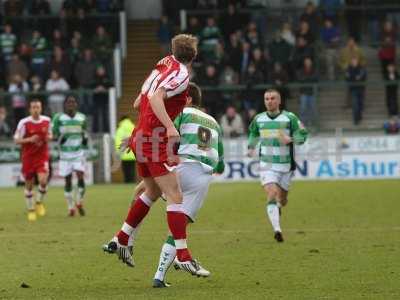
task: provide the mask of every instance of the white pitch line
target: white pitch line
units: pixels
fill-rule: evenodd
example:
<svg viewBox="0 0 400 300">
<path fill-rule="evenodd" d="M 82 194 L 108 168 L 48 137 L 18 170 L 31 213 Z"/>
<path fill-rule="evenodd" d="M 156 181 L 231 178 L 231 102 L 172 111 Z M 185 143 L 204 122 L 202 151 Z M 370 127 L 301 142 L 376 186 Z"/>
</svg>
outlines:
<svg viewBox="0 0 400 300">
<path fill-rule="evenodd" d="M 400 231 L 400 227 L 374 227 L 370 228 L 325 228 L 320 229 L 314 228 L 293 228 L 283 229 L 284 232 L 298 233 L 300 234 L 315 233 L 356 232 L 396 232 Z M 89 232 L 64 232 L 60 234 L 60 232 L 52 232 L 30 233 L 15 233 L 15 232 L 8 234 L 6 229 L 0 232 L 0 237 L 8 237 L 12 236 L 17 237 L 26 237 L 39 236 L 52 237 L 57 236 L 57 240 L 62 239 L 59 237 L 72 236 L 78 236 L 87 235 Z M 252 230 L 189 230 L 189 235 L 193 235 L 222 234 L 242 234 L 259 232 L 259 229 Z M 167 233 L 167 231 L 152 231 L 153 234 L 160 234 Z M 112 233 L 112 230 L 109 231 Z"/>
</svg>

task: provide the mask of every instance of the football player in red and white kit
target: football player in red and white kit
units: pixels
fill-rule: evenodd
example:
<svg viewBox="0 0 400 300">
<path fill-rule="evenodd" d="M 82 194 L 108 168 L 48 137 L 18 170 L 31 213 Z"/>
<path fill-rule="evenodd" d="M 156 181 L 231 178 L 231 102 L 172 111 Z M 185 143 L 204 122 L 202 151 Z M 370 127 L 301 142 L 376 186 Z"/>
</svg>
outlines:
<svg viewBox="0 0 400 300">
<path fill-rule="evenodd" d="M 176 163 L 177 156 L 173 154 L 173 148 L 179 140 L 179 134 L 174 125 L 173 121 L 184 108 L 188 94 L 189 74 L 189 69 L 197 53 L 197 38 L 190 35 L 180 34 L 172 39 L 172 55 L 166 57 L 159 61 L 154 69 L 144 83 L 139 96 L 135 101 L 134 106 L 139 107 L 139 120 L 130 140 L 129 145 L 135 154 L 137 162 L 138 173 L 143 179 L 145 186 L 145 192 L 138 197 L 131 206 L 122 228 L 108 244 L 103 246 L 104 251 L 111 253 L 116 253 L 123 262 L 130 266 L 134 266 L 132 255 L 127 246 L 129 237 L 136 234 L 141 223 L 147 214 L 153 202 L 151 199 L 158 199 L 162 193 L 166 196 L 167 204 L 167 220 L 170 231 L 174 239 L 177 251 L 177 263 L 180 268 L 194 275 L 203 276 L 209 276 L 210 272 L 201 267 L 197 261 L 193 259 L 187 247 L 186 238 L 186 231 L 187 219 L 182 210 L 182 193 L 179 186 L 177 176 L 171 164 Z"/>
<path fill-rule="evenodd" d="M 32 99 L 29 104 L 29 108 L 30 116 L 26 117 L 19 121 L 14 137 L 15 142 L 21 146 L 21 151 L 22 173 L 25 180 L 25 196 L 28 213 L 28 221 L 36 221 L 37 215 L 44 216 L 46 212 L 43 204 L 43 200 L 47 190 L 47 182 L 49 171 L 49 156 L 48 141 L 51 140 L 51 121 L 49 117 L 41 115 L 42 109 L 42 102 L 38 99 Z M 36 174 L 39 184 L 37 197 L 33 200 L 33 195 L 34 178 Z"/>
</svg>

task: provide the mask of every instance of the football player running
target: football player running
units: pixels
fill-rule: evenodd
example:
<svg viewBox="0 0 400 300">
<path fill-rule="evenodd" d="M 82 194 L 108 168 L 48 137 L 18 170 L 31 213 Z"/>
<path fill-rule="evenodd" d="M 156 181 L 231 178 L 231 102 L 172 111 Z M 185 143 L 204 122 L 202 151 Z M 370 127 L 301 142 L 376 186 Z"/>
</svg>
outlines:
<svg viewBox="0 0 400 300">
<path fill-rule="evenodd" d="M 50 118 L 41 114 L 42 110 L 42 102 L 37 98 L 30 100 L 29 107 L 30 116 L 24 118 L 19 121 L 14 137 L 15 143 L 21 146 L 21 151 L 22 173 L 25 180 L 25 197 L 28 214 L 27 216 L 29 221 L 36 221 L 37 215 L 44 216 L 46 212 L 43 202 L 46 193 L 49 173 L 49 150 L 48 141 L 52 138 Z M 35 200 L 33 189 L 35 176 L 37 176 L 39 185 L 37 198 Z"/>
<path fill-rule="evenodd" d="M 68 216 L 73 217 L 77 209 L 81 216 L 85 216 L 85 211 L 83 207 L 83 202 L 85 191 L 85 187 L 84 174 L 86 165 L 85 148 L 87 145 L 88 138 L 86 130 L 87 128 L 87 121 L 86 116 L 78 111 L 78 102 L 75 96 L 69 94 L 64 101 L 64 112 L 55 115 L 53 119 L 53 135 L 58 140 L 59 148 L 59 175 L 65 178 L 64 193 L 68 208 Z M 73 194 L 72 180 L 73 172 L 77 177 L 77 193 Z"/>
<path fill-rule="evenodd" d="M 284 110 L 280 110 L 281 98 L 280 93 L 274 89 L 268 89 L 264 95 L 264 100 L 266 111 L 255 116 L 249 127 L 249 138 L 248 142 L 249 156 L 254 156 L 256 153 L 256 145 L 260 146 L 259 156 L 260 162 L 260 175 L 261 183 L 267 195 L 268 199 L 266 210 L 274 231 L 274 237 L 277 242 L 282 242 L 284 241 L 280 224 L 280 218 L 281 208 L 287 204 L 287 200 L 290 185 L 296 167 L 295 160 L 295 145 L 301 145 L 307 140 L 307 131 L 295 114 Z"/>
</svg>

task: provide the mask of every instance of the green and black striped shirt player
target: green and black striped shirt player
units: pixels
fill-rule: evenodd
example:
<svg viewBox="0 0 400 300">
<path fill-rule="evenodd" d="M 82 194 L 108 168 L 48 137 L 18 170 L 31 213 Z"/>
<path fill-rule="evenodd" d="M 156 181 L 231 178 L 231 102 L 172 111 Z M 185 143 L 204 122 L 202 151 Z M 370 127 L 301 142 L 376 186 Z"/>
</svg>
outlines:
<svg viewBox="0 0 400 300">
<path fill-rule="evenodd" d="M 64 195 L 68 204 L 69 216 L 75 216 L 75 205 L 81 215 L 85 215 L 83 208 L 83 199 L 85 192 L 84 171 L 85 173 L 86 165 L 87 133 L 87 119 L 85 115 L 79 112 L 76 112 L 71 114 L 63 113 L 56 114 L 53 118 L 52 128 L 54 137 L 58 140 L 59 152 L 59 175 L 65 179 Z M 74 197 L 72 182 L 72 176 L 74 172 L 77 174 L 78 178 L 77 190 Z M 77 101 L 72 98 L 67 96 L 66 105 L 70 105 L 67 101 Z"/>
<path fill-rule="evenodd" d="M 85 139 L 87 127 L 87 120 L 85 115 L 79 112 L 78 112 L 72 117 L 65 113 L 59 113 L 54 116 L 52 122 L 53 136 L 58 140 L 59 146 L 59 152 L 60 160 L 67 161 L 78 161 L 83 159 L 85 155 L 86 144 L 85 146 Z"/>
<path fill-rule="evenodd" d="M 259 145 L 260 149 L 259 154 L 261 171 L 270 170 L 285 173 L 295 170 L 296 166 L 295 161 L 295 150 L 294 144 L 301 145 L 306 141 L 308 133 L 301 122 L 295 114 L 287 111 L 281 111 L 277 116 L 270 116 L 268 112 L 261 113 L 255 116 L 249 127 L 249 138 L 248 142 L 249 148 L 254 149 Z M 292 138 L 293 142 L 286 145 L 281 142 L 280 137 L 283 133 Z"/>
<path fill-rule="evenodd" d="M 279 242 L 283 242 L 283 238 L 280 223 L 280 219 L 281 207 L 286 205 L 288 192 L 292 177 L 296 168 L 295 157 L 295 145 L 303 144 L 306 141 L 308 133 L 301 122 L 296 115 L 290 112 L 279 110 L 280 100 L 280 94 L 275 90 L 267 90 L 264 96 L 264 101 L 268 111 L 256 115 L 249 128 L 249 147 L 252 153 L 258 145 L 259 147 L 259 154 L 260 166 L 259 170 L 261 183 L 267 195 L 268 199 L 266 211 L 274 231 L 274 238 Z"/>
<path fill-rule="evenodd" d="M 178 153 L 181 162 L 197 162 L 201 163 L 206 171 L 210 173 L 223 173 L 224 169 L 224 165 L 223 158 L 224 154 L 222 138 L 222 131 L 220 126 L 214 118 L 198 109 L 193 107 L 186 107 L 180 115 L 175 120 L 175 126 L 180 134 L 180 143 Z"/>
<path fill-rule="evenodd" d="M 175 126 L 180 134 L 180 144 L 178 150 L 180 162 L 176 170 L 183 196 L 182 205 L 182 209 L 185 215 L 193 222 L 194 222 L 199 211 L 203 204 L 208 192 L 209 186 L 213 178 L 212 173 L 222 174 L 224 170 L 224 164 L 223 157 L 224 153 L 222 139 L 222 131 L 219 125 L 215 119 L 209 115 L 194 107 L 189 106 L 184 108 L 183 112 L 175 119 Z M 156 287 L 165 286 L 164 280 L 169 267 L 172 263 L 176 254 L 175 244 L 172 236 L 169 236 L 166 241 L 161 251 L 159 264 L 154 277 L 154 283 Z M 190 92 L 189 93 L 190 97 L 193 97 Z"/>
</svg>

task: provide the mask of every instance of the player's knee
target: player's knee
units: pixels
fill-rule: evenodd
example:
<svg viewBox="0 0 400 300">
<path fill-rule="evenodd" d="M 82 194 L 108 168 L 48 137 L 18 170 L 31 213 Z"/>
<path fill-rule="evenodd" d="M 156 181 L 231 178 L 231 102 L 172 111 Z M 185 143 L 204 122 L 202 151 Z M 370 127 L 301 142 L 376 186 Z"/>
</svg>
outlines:
<svg viewBox="0 0 400 300">
<path fill-rule="evenodd" d="M 284 198 L 280 198 L 279 201 L 281 205 L 282 206 L 286 206 L 288 202 L 288 201 L 287 197 L 282 197 Z"/>
<path fill-rule="evenodd" d="M 39 181 L 39 186 L 42 188 L 46 188 L 47 184 L 47 179 L 45 178 L 40 178 Z"/>
<path fill-rule="evenodd" d="M 79 171 L 77 172 L 76 172 L 78 180 L 84 180 L 84 173 Z"/>
<path fill-rule="evenodd" d="M 161 193 L 159 191 L 155 190 L 150 190 L 146 189 L 143 193 L 144 194 L 152 201 L 155 202 L 160 196 L 161 198 Z"/>
<path fill-rule="evenodd" d="M 78 187 L 85 187 L 85 183 L 84 178 L 78 178 Z"/>
<path fill-rule="evenodd" d="M 179 189 L 176 191 L 170 191 L 167 193 L 166 194 L 167 200 L 168 200 L 173 203 L 177 204 L 181 204 L 183 200 L 183 198 L 182 194 Z"/>
<path fill-rule="evenodd" d="M 276 190 L 272 189 L 270 189 L 269 191 L 268 189 L 267 195 L 269 200 L 273 200 L 277 198 L 277 194 Z"/>
<path fill-rule="evenodd" d="M 65 190 L 67 191 L 71 191 L 72 189 L 72 176 L 68 175 L 70 176 L 66 176 L 65 179 Z"/>
</svg>

